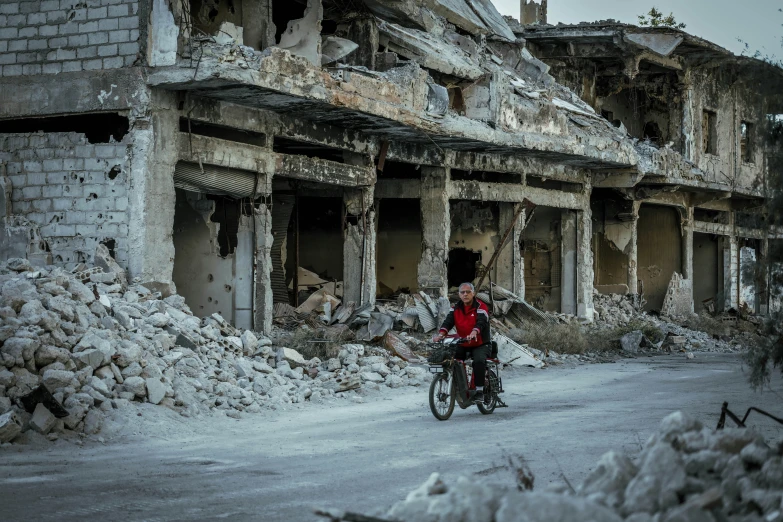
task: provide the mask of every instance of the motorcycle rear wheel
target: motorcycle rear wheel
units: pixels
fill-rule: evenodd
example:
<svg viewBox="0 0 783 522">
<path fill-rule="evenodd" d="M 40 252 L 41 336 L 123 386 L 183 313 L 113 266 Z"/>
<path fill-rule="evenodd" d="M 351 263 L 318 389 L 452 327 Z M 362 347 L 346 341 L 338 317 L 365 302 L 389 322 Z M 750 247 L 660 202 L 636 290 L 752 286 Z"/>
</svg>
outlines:
<svg viewBox="0 0 783 522">
<path fill-rule="evenodd" d="M 431 411 L 437 420 L 445 421 L 452 415 L 455 405 L 454 384 L 454 380 L 449 378 L 451 373 L 440 373 L 435 376 L 430 386 L 429 393 L 429 403 Z"/>
<path fill-rule="evenodd" d="M 484 390 L 485 402 L 481 402 L 475 403 L 481 413 L 487 415 L 493 413 L 497 405 L 498 395 L 497 397 L 498 384 L 498 380 L 496 375 L 493 370 L 487 370 L 487 375 Z M 488 403 L 486 400 L 488 398 Z"/>
</svg>

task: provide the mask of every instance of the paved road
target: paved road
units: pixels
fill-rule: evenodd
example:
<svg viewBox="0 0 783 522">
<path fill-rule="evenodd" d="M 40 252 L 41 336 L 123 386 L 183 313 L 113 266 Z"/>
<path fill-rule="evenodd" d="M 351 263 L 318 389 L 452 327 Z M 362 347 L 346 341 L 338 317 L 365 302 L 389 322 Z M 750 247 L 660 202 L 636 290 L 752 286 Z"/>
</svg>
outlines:
<svg viewBox="0 0 783 522">
<path fill-rule="evenodd" d="M 0 520 L 213 520 L 218 519 L 280 521 L 319 520 L 312 515 L 313 506 L 346 508 L 365 512 L 397 502 L 435 471 L 451 475 L 478 472 L 491 475 L 511 455 L 525 456 L 540 488 L 564 475 L 577 484 L 606 450 L 619 449 L 634 456 L 665 414 L 681 408 L 713 426 L 724 399 L 739 411 L 752 404 L 775 411 L 779 406 L 779 394 L 750 392 L 737 356 L 700 354 L 692 361 L 676 356 L 632 359 L 619 363 L 538 370 L 521 370 L 505 379 L 509 408 L 482 417 L 475 408 L 456 412 L 448 422 L 435 421 L 428 409 L 425 389 L 408 389 L 387 398 L 371 397 L 365 405 L 342 402 L 280 414 L 258 415 L 237 421 L 225 418 L 209 419 L 195 429 L 193 421 L 174 433 L 162 430 L 163 437 L 128 437 L 105 444 L 89 443 L 82 447 L 62 442 L 45 449 L 16 447 L 0 451 Z M 759 421 L 759 428 L 766 436 L 778 438 L 782 433 L 773 424 Z M 487 442 L 480 454 L 470 451 L 480 439 Z M 773 386 L 782 389 L 778 378 Z"/>
</svg>

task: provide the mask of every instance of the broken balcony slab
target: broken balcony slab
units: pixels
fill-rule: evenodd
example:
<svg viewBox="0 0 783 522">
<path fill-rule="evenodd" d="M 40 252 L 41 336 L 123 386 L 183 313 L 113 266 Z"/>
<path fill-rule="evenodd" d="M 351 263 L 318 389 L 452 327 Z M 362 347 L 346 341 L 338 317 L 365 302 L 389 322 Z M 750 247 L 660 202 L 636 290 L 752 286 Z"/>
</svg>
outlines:
<svg viewBox="0 0 783 522">
<path fill-rule="evenodd" d="M 217 176 L 221 171 L 225 177 L 233 171 L 245 172 L 244 176 L 240 174 L 232 175 L 245 181 L 237 180 L 241 187 L 236 189 L 245 196 L 252 194 L 254 183 L 257 194 L 271 192 L 266 176 L 255 182 L 256 173 L 271 175 L 280 175 L 289 178 L 350 187 L 371 186 L 375 181 L 375 174 L 372 168 L 339 163 L 334 161 L 298 155 L 277 153 L 265 148 L 220 139 L 181 132 L 179 136 L 179 153 L 180 163 L 184 162 L 191 166 L 186 169 L 180 166 L 182 173 L 181 181 L 187 180 L 192 186 L 198 186 L 208 183 L 213 186 L 220 181 L 209 182 L 198 177 L 198 171 Z M 202 168 L 206 165 L 219 168 Z M 194 174 L 192 165 L 197 169 Z"/>
<path fill-rule="evenodd" d="M 442 73 L 471 80 L 476 80 L 484 75 L 484 71 L 470 55 L 456 46 L 448 43 L 426 32 L 403 27 L 392 23 L 380 21 L 378 26 L 380 41 L 380 45 L 404 57 L 417 62 L 423 67 L 435 70 Z"/>
<path fill-rule="evenodd" d="M 469 200 L 507 202 L 520 202 L 526 199 L 537 205 L 542 206 L 580 210 L 589 207 L 589 197 L 581 193 L 556 191 L 521 185 L 502 183 L 495 183 L 472 181 L 452 181 L 449 185 L 449 199 L 456 200 Z"/>
<path fill-rule="evenodd" d="M 388 140 L 435 145 L 446 149 L 523 155 L 586 168 L 614 168 L 634 166 L 638 159 L 630 142 L 603 133 L 602 129 L 583 129 L 570 125 L 566 133 L 541 134 L 547 130 L 546 120 L 555 109 L 552 105 L 549 111 L 539 111 L 538 133 L 534 127 L 528 132 L 512 132 L 461 116 L 450 115 L 440 118 L 428 117 L 424 111 L 426 89 L 419 100 L 404 101 L 413 89 L 404 90 L 393 82 L 353 74 L 350 81 L 341 81 L 283 50 L 273 49 L 260 60 L 259 69 L 244 68 L 232 62 L 224 62 L 212 55 L 205 55 L 200 62 L 181 61 L 179 65 L 157 69 L 148 76 L 150 86 L 169 90 L 186 91 L 199 96 L 301 117 L 316 122 L 327 122 L 335 126 L 352 129 Z M 541 109 L 550 102 L 541 101 Z"/>
</svg>

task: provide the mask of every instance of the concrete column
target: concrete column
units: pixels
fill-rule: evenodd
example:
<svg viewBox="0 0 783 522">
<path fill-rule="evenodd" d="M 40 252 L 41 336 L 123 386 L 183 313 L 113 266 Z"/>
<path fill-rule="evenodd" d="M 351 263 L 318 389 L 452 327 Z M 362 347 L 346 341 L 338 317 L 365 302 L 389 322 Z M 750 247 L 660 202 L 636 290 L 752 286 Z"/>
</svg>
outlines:
<svg viewBox="0 0 783 522">
<path fill-rule="evenodd" d="M 567 314 L 576 315 L 578 310 L 577 301 L 577 212 L 570 210 L 564 208 L 561 212 L 560 230 L 561 236 L 561 313 Z M 592 258 L 590 261 L 592 267 Z"/>
<path fill-rule="evenodd" d="M 354 301 L 357 305 L 375 302 L 377 284 L 376 279 L 376 245 L 377 241 L 375 221 L 375 212 L 372 207 L 374 188 L 356 190 L 346 190 L 344 197 L 346 212 L 346 222 L 344 231 L 343 256 L 343 298 L 345 302 Z"/>
<path fill-rule="evenodd" d="M 768 239 L 762 239 L 759 253 L 758 266 L 762 268 L 760 269 L 757 278 L 758 305 L 757 303 L 758 314 L 766 316 L 768 314 L 770 298 L 769 293 L 769 273 L 770 269 L 769 262 L 769 243 Z"/>
<path fill-rule="evenodd" d="M 448 247 L 451 230 L 448 192 L 449 172 L 446 168 L 422 166 L 421 207 L 422 237 L 422 246 L 421 257 L 418 267 L 418 286 L 420 291 L 424 291 L 436 297 L 447 296 L 448 288 L 447 269 Z"/>
<path fill-rule="evenodd" d="M 255 211 L 255 248 L 254 313 L 253 328 L 267 335 L 271 333 L 274 306 L 271 279 L 272 266 L 271 251 L 273 242 L 271 210 L 267 205 L 262 203 Z"/>
<path fill-rule="evenodd" d="M 694 313 L 693 282 L 693 256 L 694 252 L 693 245 L 693 237 L 694 207 L 687 207 L 680 212 L 681 220 L 682 246 L 682 271 L 683 279 L 691 280 L 689 286 L 690 292 L 689 298 L 690 302 L 690 312 Z"/>
<path fill-rule="evenodd" d="M 738 240 L 736 236 L 732 235 L 727 238 L 728 246 L 723 253 L 724 271 L 724 309 L 734 308 L 738 309 L 739 305 L 739 251 Z"/>
<path fill-rule="evenodd" d="M 627 273 L 628 294 L 635 295 L 639 294 L 638 281 L 638 226 L 639 210 L 641 205 L 641 201 L 633 201 L 633 216 L 631 237 L 627 249 L 628 260 Z"/>
<path fill-rule="evenodd" d="M 253 322 L 254 285 L 252 277 L 255 260 L 255 250 L 253 242 L 253 219 L 249 216 L 240 216 L 237 237 L 237 244 L 234 255 L 233 312 L 233 323 L 235 327 L 245 329 L 253 329 Z"/>
<path fill-rule="evenodd" d="M 576 212 L 576 301 L 577 305 L 576 314 L 580 319 L 592 322 L 594 318 L 593 293 L 594 270 L 593 265 L 593 255 L 591 247 L 592 234 L 591 225 L 591 210 L 589 204 L 585 209 Z"/>
<path fill-rule="evenodd" d="M 128 262 L 130 279 L 138 277 L 145 281 L 172 282 L 174 260 L 173 228 L 176 197 L 173 177 L 175 165 L 178 159 L 179 118 L 175 93 L 159 90 L 151 90 L 149 101 L 150 113 L 142 113 L 131 120 L 133 151 L 130 161 L 128 242 Z"/>
<path fill-rule="evenodd" d="M 514 227 L 507 241 L 496 262 L 493 277 L 493 282 L 518 294 L 522 291 L 522 273 L 523 265 L 519 242 L 525 211 L 523 210 L 514 223 Z M 522 205 L 522 203 L 499 203 L 499 241 L 511 225 L 511 221 L 514 217 L 516 205 Z"/>
<path fill-rule="evenodd" d="M 242 11 L 243 41 L 244 45 L 252 47 L 260 51 L 276 44 L 275 39 L 275 33 L 276 29 L 272 19 L 272 0 L 242 0 Z"/>
<path fill-rule="evenodd" d="M 682 274 L 684 279 L 692 279 L 693 275 L 693 231 L 694 211 L 694 207 L 688 207 L 684 209 L 680 209 L 682 240 Z"/>
</svg>

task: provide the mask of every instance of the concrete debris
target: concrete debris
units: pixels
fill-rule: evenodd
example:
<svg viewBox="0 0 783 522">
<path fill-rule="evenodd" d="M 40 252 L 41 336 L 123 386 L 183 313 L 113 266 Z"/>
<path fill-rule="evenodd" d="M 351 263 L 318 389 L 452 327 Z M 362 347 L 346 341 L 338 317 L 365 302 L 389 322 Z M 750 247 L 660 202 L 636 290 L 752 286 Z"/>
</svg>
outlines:
<svg viewBox="0 0 783 522">
<path fill-rule="evenodd" d="M 767 521 L 780 520 L 783 495 L 783 456 L 780 444 L 770 446 L 758 435 L 747 429 L 712 430 L 683 412 L 675 412 L 663 419 L 657 432 L 650 437 L 639 455 L 634 459 L 614 451 L 606 452 L 583 482 L 572 489 L 564 484 L 546 491 L 519 491 L 516 484 L 500 483 L 489 478 L 463 477 L 448 481 L 435 473 L 424 483 L 391 508 L 381 519 L 390 521 L 429 522 L 460 520 L 468 522 L 513 521 L 538 522 L 627 521 L 704 521 L 727 520 Z M 349 519 L 323 512 L 333 520 Z M 354 514 L 352 520 L 358 520 L 360 516 Z"/>
<path fill-rule="evenodd" d="M 10 442 L 29 427 L 43 434 L 83 433 L 96 435 L 117 409 L 137 401 L 168 407 L 187 417 L 218 412 L 233 416 L 307 402 L 319 402 L 365 388 L 369 391 L 406 385 L 421 386 L 430 381 L 427 372 L 411 372 L 407 362 L 419 360 L 408 345 L 416 346 L 414 339 L 400 334 L 389 351 L 377 347 L 368 352 L 363 344 L 343 344 L 339 357 L 323 361 L 317 358 L 307 359 L 297 350 L 286 346 L 274 346 L 273 341 L 257 332 L 237 330 L 217 313 L 199 320 L 170 285 L 127 283 L 124 272 L 116 269 L 108 253 L 104 251 L 97 271 L 81 266 L 75 273 L 56 267 L 39 268 L 34 279 L 27 278 L 24 264 L 17 261 L 0 265 L 0 300 L 9 310 L 0 316 L 0 330 L 6 338 L 0 350 L 0 442 Z M 340 316 L 340 321 L 363 323 L 366 328 L 372 318 L 369 307 L 342 307 L 334 295 L 321 291 L 305 308 L 317 317 L 327 304 L 351 311 Z M 381 318 L 382 328 L 373 331 L 382 339 L 396 319 L 380 312 L 371 312 Z M 16 405 L 17 400 L 31 405 L 28 413 Z M 99 283 L 83 273 L 102 274 Z M 349 330 L 344 323 L 323 327 Z M 23 421 L 21 416 L 32 413 L 32 421 Z M 89 306 L 106 301 L 112 306 Z"/>
<path fill-rule="evenodd" d="M 644 336 L 643 332 L 637 330 L 626 334 L 621 337 L 620 342 L 622 350 L 629 353 L 637 353 L 642 342 Z"/>
<path fill-rule="evenodd" d="M 22 423 L 17 412 L 12 410 L 0 415 L 0 443 L 5 443 L 10 442 L 22 433 Z"/>
<path fill-rule="evenodd" d="M 44 435 L 49 433 L 56 423 L 57 419 L 43 404 L 39 403 L 36 408 L 30 421 L 29 424 L 34 430 Z"/>
</svg>

